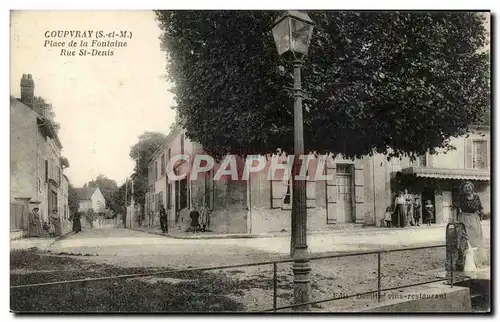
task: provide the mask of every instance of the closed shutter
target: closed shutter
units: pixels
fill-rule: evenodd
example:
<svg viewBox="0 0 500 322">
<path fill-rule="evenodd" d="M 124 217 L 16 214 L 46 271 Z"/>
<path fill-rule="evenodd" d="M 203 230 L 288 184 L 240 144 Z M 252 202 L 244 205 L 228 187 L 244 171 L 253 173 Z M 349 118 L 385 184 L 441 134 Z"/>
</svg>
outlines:
<svg viewBox="0 0 500 322">
<path fill-rule="evenodd" d="M 472 144 L 472 140 L 468 138 L 466 138 L 465 141 L 465 168 L 469 169 L 473 168 L 473 157 Z"/>
<path fill-rule="evenodd" d="M 308 208 L 314 208 L 316 205 L 316 183 L 314 179 L 314 176 L 310 174 L 315 172 L 311 171 L 308 171 L 307 174 L 309 177 L 306 183 L 306 203 Z M 309 167 L 311 168 L 311 164 Z"/>
<path fill-rule="evenodd" d="M 270 181 L 271 187 L 271 208 L 279 208 L 283 207 L 283 201 L 286 190 L 283 189 L 287 187 L 286 186 L 282 180 L 272 180 Z"/>
<path fill-rule="evenodd" d="M 363 203 L 364 201 L 364 177 L 363 168 L 360 162 L 355 162 L 354 167 L 354 188 L 355 202 L 358 203 Z"/>
<path fill-rule="evenodd" d="M 491 149 L 490 144 L 490 140 L 486 140 L 486 145 L 485 158 L 486 168 L 489 169 L 490 167 L 490 153 Z"/>
<path fill-rule="evenodd" d="M 326 195 L 327 217 L 327 224 L 335 224 L 337 221 L 337 207 L 338 195 L 336 180 L 336 164 L 333 162 L 327 162 L 326 167 L 326 175 L 332 178 L 329 180 L 325 180 L 326 188 Z"/>
</svg>

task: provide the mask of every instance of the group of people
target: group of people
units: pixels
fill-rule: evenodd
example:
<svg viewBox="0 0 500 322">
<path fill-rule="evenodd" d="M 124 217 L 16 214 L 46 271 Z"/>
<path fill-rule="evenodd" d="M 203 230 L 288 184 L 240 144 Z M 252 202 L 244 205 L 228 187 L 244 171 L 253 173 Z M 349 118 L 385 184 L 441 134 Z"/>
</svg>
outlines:
<svg viewBox="0 0 500 322">
<path fill-rule="evenodd" d="M 210 214 L 208 205 L 204 203 L 199 212 L 196 208 L 192 207 L 189 214 L 190 220 L 190 228 L 194 233 L 198 231 L 206 232 L 210 224 Z M 166 210 L 164 206 L 160 204 L 159 216 L 160 214 L 160 227 L 163 233 L 168 233 L 168 215 Z"/>
<path fill-rule="evenodd" d="M 44 230 L 47 233 L 49 237 L 53 238 L 62 235 L 61 224 L 60 218 L 57 209 L 53 210 L 51 215 L 47 221 L 42 222 L 42 217 L 40 213 L 40 209 L 37 207 L 35 207 L 30 214 L 28 222 L 28 237 L 41 237 Z M 73 215 L 73 230 L 77 233 L 81 231 L 80 215 L 78 213 Z"/>
<path fill-rule="evenodd" d="M 384 219 L 387 227 L 407 227 L 408 225 L 413 226 L 420 226 L 421 212 L 422 214 L 422 222 L 430 226 L 435 216 L 435 210 L 431 200 L 426 200 L 423 209 L 419 197 L 415 197 L 408 193 L 407 189 L 404 190 L 406 191 L 397 193 L 391 206 L 387 207 Z"/>
<path fill-rule="evenodd" d="M 466 234 L 466 239 L 471 248 L 475 249 L 474 256 L 475 263 L 477 267 L 483 266 L 487 258 L 486 251 L 486 246 L 481 224 L 483 213 L 483 207 L 479 196 L 474 193 L 474 184 L 470 181 L 465 181 L 459 187 L 459 194 L 451 208 L 457 212 L 456 217 L 452 217 L 452 221 L 463 224 Z M 419 197 L 414 197 L 406 190 L 397 194 L 391 207 L 387 207 L 384 219 L 387 227 L 394 227 L 419 226 L 420 218 L 422 212 L 423 223 L 430 225 L 435 217 L 435 208 L 430 200 L 426 200 L 422 209 Z M 467 246 L 459 246 L 463 248 Z"/>
</svg>

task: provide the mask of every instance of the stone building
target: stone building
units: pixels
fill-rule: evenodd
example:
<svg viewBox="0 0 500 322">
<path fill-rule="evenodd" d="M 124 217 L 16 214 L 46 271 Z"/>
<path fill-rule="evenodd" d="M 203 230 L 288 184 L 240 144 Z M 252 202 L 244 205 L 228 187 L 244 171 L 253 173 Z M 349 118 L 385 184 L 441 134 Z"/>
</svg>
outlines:
<svg viewBox="0 0 500 322">
<path fill-rule="evenodd" d="M 63 174 L 63 168 L 61 164 L 61 154 L 62 146 L 57 133 L 58 126 L 54 121 L 51 106 L 42 99 L 34 96 L 34 81 L 30 74 L 24 74 L 21 80 L 21 98 L 17 99 L 13 97 L 10 98 L 10 188 L 11 214 L 11 232 L 14 237 L 22 237 L 27 230 L 28 214 L 35 206 L 39 208 L 43 220 L 47 222 L 49 214 L 56 208 L 63 222 L 64 218 L 63 204 L 67 204 L 67 196 L 63 192 L 64 183 Z"/>
<path fill-rule="evenodd" d="M 340 156 L 326 158 L 325 174 L 332 176 L 331 180 L 307 181 L 308 230 L 324 230 L 361 225 L 379 226 L 387 207 L 391 205 L 395 192 L 405 189 L 424 200 L 431 199 L 436 207 L 436 223 L 446 223 L 450 218 L 450 206 L 454 196 L 453 192 L 462 180 L 472 180 L 476 183 L 486 211 L 490 212 L 489 163 L 489 128 L 474 127 L 482 132 L 469 137 L 452 139 L 452 144 L 458 148 L 445 154 L 427 155 L 412 163 L 407 158 L 387 160 L 385 155 L 367 156 L 357 160 L 344 159 Z M 187 175 L 183 180 L 169 182 L 167 174 L 167 164 L 171 157 L 181 154 L 193 156 L 202 152 L 201 146 L 189 140 L 181 126 L 176 125 L 150 160 L 148 174 L 149 190 L 146 196 L 146 214 L 157 218 L 160 205 L 164 204 L 169 214 L 170 226 L 185 230 L 189 225 L 189 207 L 200 208 L 205 202 L 211 210 L 210 230 L 222 233 L 258 233 L 290 231 L 293 193 L 291 180 L 284 180 L 282 175 L 278 174 L 271 180 L 267 179 L 267 167 L 262 171 L 251 173 L 248 180 L 232 180 L 225 176 L 218 180 L 213 180 L 216 169 L 191 181 Z M 190 162 L 179 162 L 174 168 L 176 174 L 190 173 Z M 314 173 L 317 164 L 313 159 L 307 173 Z M 241 166 L 245 161 L 238 158 L 237 163 Z"/>
</svg>

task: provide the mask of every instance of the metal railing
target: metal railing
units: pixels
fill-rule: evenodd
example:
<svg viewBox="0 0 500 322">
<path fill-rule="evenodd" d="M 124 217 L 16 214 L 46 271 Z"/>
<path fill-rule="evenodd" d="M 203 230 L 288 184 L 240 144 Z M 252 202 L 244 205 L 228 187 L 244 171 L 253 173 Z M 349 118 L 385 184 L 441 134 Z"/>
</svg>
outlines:
<svg viewBox="0 0 500 322">
<path fill-rule="evenodd" d="M 31 284 L 10 286 L 11 290 L 27 288 L 32 288 L 59 285 L 78 284 L 84 288 L 89 283 L 103 281 L 109 281 L 145 277 L 150 277 L 162 275 L 170 275 L 182 273 L 211 271 L 238 268 L 272 265 L 273 279 L 273 308 L 258 311 L 261 312 L 276 312 L 280 310 L 307 306 L 315 304 L 356 297 L 372 294 L 376 294 L 377 300 L 381 302 L 381 293 L 393 290 L 428 284 L 436 282 L 449 280 L 450 287 L 453 287 L 454 281 L 453 270 L 450 271 L 449 277 L 435 279 L 428 281 L 389 288 L 382 289 L 381 282 L 381 255 L 395 252 L 412 251 L 437 248 L 444 248 L 448 245 L 438 245 L 396 249 L 361 252 L 354 252 L 343 254 L 316 256 L 309 257 L 310 261 L 358 256 L 373 255 L 377 254 L 377 289 L 371 291 L 342 296 L 311 301 L 310 302 L 277 307 L 278 289 L 278 264 L 294 262 L 291 258 L 269 261 L 210 267 L 160 271 L 135 274 L 120 275 L 108 277 L 87 278 L 82 279 L 52 282 Z"/>
</svg>

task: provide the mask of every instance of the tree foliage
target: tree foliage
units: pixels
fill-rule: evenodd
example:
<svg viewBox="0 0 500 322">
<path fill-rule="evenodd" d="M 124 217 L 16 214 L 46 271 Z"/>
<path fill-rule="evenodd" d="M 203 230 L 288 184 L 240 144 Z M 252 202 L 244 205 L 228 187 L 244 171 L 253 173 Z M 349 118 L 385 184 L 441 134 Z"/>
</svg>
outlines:
<svg viewBox="0 0 500 322">
<path fill-rule="evenodd" d="M 469 125 L 480 123 L 485 109 L 489 109 L 489 52 L 481 50 L 487 42 L 483 18 L 479 13 L 455 12 L 378 12 L 312 11 L 308 13 L 316 25 L 309 53 L 302 70 L 302 85 L 307 94 L 304 103 L 304 136 L 306 151 L 342 153 L 345 157 L 358 157 L 375 152 L 398 155 L 419 155 L 439 147 L 449 149 L 449 137 L 465 134 Z M 278 57 L 269 28 L 278 13 L 270 11 L 156 11 L 162 32 L 161 41 L 167 56 L 167 69 L 178 106 L 177 110 L 184 123 L 189 138 L 198 142 L 212 155 L 220 157 L 228 153 L 238 154 L 271 153 L 279 149 L 289 153 L 293 151 L 293 100 L 290 88 L 293 81 L 290 64 Z"/>
<path fill-rule="evenodd" d="M 135 202 L 144 205 L 145 203 L 145 195 L 148 190 L 148 162 L 154 153 L 164 141 L 166 137 L 163 133 L 155 132 L 145 132 L 139 136 L 138 142 L 131 147 L 129 156 L 136 161 L 136 163 L 132 177 L 134 192 L 134 198 Z M 129 199 L 130 201 L 131 186 L 129 186 Z"/>
<path fill-rule="evenodd" d="M 68 207 L 71 215 L 79 211 L 79 202 L 77 194 L 75 189 L 72 184 L 68 182 Z"/>
</svg>

